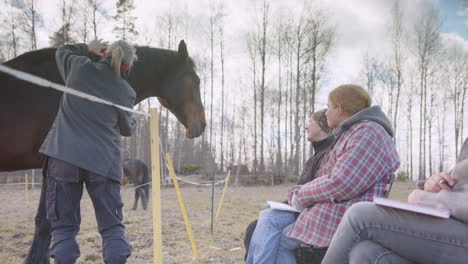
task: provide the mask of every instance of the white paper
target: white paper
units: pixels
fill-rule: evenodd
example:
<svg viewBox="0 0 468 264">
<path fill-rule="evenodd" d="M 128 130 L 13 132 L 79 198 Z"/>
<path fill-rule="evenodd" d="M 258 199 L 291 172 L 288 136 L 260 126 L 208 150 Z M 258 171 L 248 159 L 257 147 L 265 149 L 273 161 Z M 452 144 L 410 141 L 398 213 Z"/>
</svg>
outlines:
<svg viewBox="0 0 468 264">
<path fill-rule="evenodd" d="M 450 211 L 447 209 L 430 207 L 428 206 L 417 205 L 408 203 L 379 197 L 374 197 L 374 203 L 378 205 L 390 207 L 408 211 L 429 215 L 442 218 L 449 218 L 450 216 Z"/>
<path fill-rule="evenodd" d="M 279 202 L 271 201 L 267 201 L 268 206 L 272 209 L 277 210 L 285 211 L 296 212 L 301 212 L 301 211 L 289 205 Z"/>
</svg>

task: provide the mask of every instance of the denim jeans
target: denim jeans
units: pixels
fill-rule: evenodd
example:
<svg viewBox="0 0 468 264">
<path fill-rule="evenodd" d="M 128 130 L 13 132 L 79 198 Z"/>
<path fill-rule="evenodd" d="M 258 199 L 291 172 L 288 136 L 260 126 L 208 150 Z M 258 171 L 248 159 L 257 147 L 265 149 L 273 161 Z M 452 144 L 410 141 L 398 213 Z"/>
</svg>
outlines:
<svg viewBox="0 0 468 264">
<path fill-rule="evenodd" d="M 468 263 L 468 224 L 462 222 L 455 219 L 443 219 L 395 209 L 383 207 L 367 202 L 362 202 L 354 205 L 348 209 L 340 224 L 322 263 L 326 264 L 367 263 L 379 264 L 390 263 L 414 263 L 437 264 L 449 263 L 454 264 Z"/>
<path fill-rule="evenodd" d="M 292 212 L 283 211 L 268 209 L 261 211 L 257 224 L 250 243 L 248 255 L 245 264 L 269 264 L 280 263 L 282 264 L 295 263 L 294 253 L 291 251 L 294 262 L 279 262 L 279 260 L 288 259 L 288 256 L 283 255 L 289 253 L 284 250 L 295 246 L 291 244 L 297 243 L 299 247 L 299 243 L 291 240 L 282 235 L 284 229 L 294 222 L 297 214 Z"/>
<path fill-rule="evenodd" d="M 296 256 L 294 252 L 294 250 L 298 248 L 301 244 L 299 241 L 292 239 L 289 238 L 284 235 L 284 232 L 282 232 L 280 239 L 278 251 L 276 257 L 276 263 L 279 264 L 296 264 Z M 294 224 L 291 224 L 282 230 L 287 230 Z"/>
</svg>

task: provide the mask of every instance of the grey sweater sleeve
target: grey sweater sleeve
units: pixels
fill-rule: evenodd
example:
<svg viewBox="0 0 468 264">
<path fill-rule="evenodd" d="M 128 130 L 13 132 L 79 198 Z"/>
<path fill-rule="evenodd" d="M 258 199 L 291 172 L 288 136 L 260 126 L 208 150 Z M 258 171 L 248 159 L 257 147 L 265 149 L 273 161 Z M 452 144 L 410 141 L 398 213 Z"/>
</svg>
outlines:
<svg viewBox="0 0 468 264">
<path fill-rule="evenodd" d="M 118 122 L 120 129 L 120 134 L 123 136 L 128 137 L 132 135 L 135 131 L 137 126 L 137 121 L 132 117 L 131 113 L 130 113 L 118 108 L 116 108 L 118 112 Z"/>
<path fill-rule="evenodd" d="M 58 69 L 65 83 L 70 72 L 77 67 L 79 67 L 84 64 L 91 61 L 86 55 L 88 54 L 88 46 L 85 44 L 76 44 L 72 45 L 66 45 L 58 49 L 57 50 L 55 55 L 56 57 L 56 61 Z"/>
</svg>

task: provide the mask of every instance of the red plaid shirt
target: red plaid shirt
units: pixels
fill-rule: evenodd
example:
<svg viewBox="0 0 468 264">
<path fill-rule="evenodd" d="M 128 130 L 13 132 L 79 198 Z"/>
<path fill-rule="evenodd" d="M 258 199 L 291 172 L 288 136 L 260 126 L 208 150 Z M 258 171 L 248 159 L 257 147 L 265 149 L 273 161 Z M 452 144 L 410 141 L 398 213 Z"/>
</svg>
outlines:
<svg viewBox="0 0 468 264">
<path fill-rule="evenodd" d="M 289 237 L 317 247 L 328 247 L 333 236 L 347 208 L 356 202 L 365 201 L 372 201 L 374 196 L 383 196 L 390 175 L 398 169 L 400 163 L 398 154 L 390 136 L 381 125 L 373 121 L 362 121 L 353 125 L 338 138 L 330 151 L 324 159 L 323 163 L 318 173 L 319 177 L 301 187 L 296 196 L 305 208 L 300 214 L 295 222 L 285 233 Z"/>
</svg>

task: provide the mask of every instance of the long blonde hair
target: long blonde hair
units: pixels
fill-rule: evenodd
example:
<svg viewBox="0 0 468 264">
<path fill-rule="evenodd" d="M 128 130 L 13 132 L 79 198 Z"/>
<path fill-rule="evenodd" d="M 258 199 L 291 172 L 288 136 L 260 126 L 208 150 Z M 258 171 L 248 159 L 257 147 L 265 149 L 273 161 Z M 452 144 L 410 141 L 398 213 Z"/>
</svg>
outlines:
<svg viewBox="0 0 468 264">
<path fill-rule="evenodd" d="M 111 66 L 117 74 L 121 75 L 121 67 L 125 64 L 129 64 L 130 69 L 137 58 L 136 54 L 136 50 L 134 46 L 124 40 L 119 40 L 112 43 L 107 50 L 107 55 L 110 59 Z"/>
</svg>

